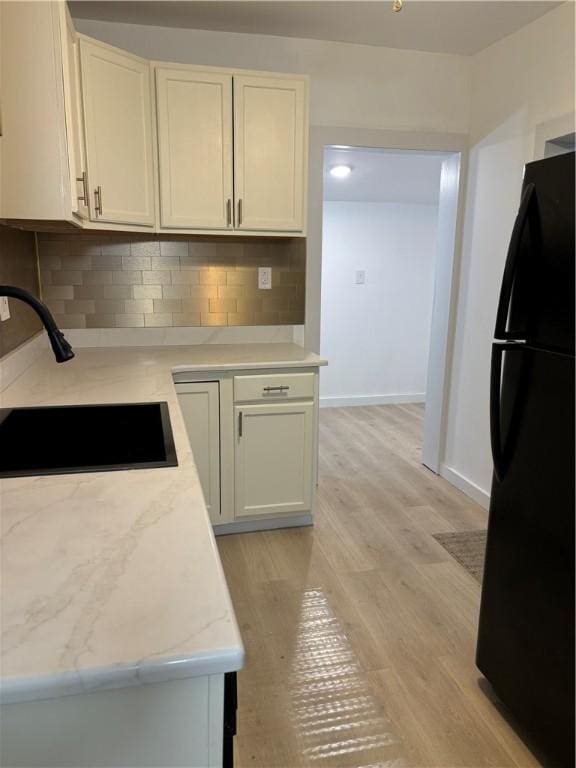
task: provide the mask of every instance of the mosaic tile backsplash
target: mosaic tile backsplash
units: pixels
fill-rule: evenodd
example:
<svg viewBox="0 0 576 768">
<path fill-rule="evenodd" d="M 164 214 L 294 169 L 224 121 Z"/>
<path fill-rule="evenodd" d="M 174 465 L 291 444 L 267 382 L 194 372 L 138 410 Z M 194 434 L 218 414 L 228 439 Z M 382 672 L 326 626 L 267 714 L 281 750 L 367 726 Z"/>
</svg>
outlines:
<svg viewBox="0 0 576 768">
<path fill-rule="evenodd" d="M 42 295 L 61 328 L 153 327 L 303 324 L 305 291 L 305 241 L 301 239 L 257 239 L 228 241 L 221 238 L 192 238 L 140 237 L 132 235 L 89 235 L 79 234 L 39 234 L 39 253 Z M 258 266 L 272 267 L 272 289 L 258 289 Z"/>
</svg>

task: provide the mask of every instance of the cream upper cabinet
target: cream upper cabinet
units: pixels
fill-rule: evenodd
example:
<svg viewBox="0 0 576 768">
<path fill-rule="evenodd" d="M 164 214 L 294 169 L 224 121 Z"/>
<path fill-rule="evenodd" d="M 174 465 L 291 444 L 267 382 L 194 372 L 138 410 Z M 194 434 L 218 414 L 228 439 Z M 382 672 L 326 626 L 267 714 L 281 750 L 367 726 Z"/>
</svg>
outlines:
<svg viewBox="0 0 576 768">
<path fill-rule="evenodd" d="M 306 150 L 307 146 L 307 107 L 306 80 L 297 79 L 234 75 L 234 155 L 236 211 L 236 228 L 248 230 L 281 231 L 301 231 L 304 227 Z"/>
<path fill-rule="evenodd" d="M 284 403 L 260 405 L 235 405 L 236 435 L 235 488 L 235 518 L 241 518 L 310 512 L 312 506 L 314 403 Z"/>
<path fill-rule="evenodd" d="M 58 221 L 88 229 L 234 235 L 305 236 L 308 127 L 308 82 L 306 77 L 150 61 L 75 32 L 65 1 L 1 2 L 0 55 L 1 126 L 0 159 L 0 218 L 34 229 L 53 226 Z"/>
<path fill-rule="evenodd" d="M 226 229 L 232 227 L 233 184 L 232 173 L 232 75 L 192 69 L 160 68 L 156 70 L 156 82 L 161 225 L 165 227 L 195 229 Z"/>
<path fill-rule="evenodd" d="M 62 221 L 79 225 L 87 212 L 77 197 L 83 196 L 82 184 L 75 181 L 84 171 L 81 145 L 82 127 L 78 120 L 78 72 L 74 62 L 76 39 L 65 2 L 5 2 L 0 4 L 2 20 L 0 35 L 1 68 L 0 95 L 2 118 L 0 195 L 2 202 L 0 214 L 5 220 L 34 221 L 40 229 L 44 222 Z"/>
<path fill-rule="evenodd" d="M 89 219 L 89 191 L 87 175 L 83 124 L 79 42 L 70 15 L 66 6 L 61 7 L 61 24 L 60 31 L 62 40 L 63 78 L 67 141 L 71 199 L 71 209 L 75 215 L 83 219 Z"/>
<path fill-rule="evenodd" d="M 155 220 L 150 67 L 148 62 L 125 52 L 81 38 L 80 43 L 83 99 L 88 173 L 92 197 L 92 218 L 96 221 L 130 225 L 154 226 Z"/>
</svg>

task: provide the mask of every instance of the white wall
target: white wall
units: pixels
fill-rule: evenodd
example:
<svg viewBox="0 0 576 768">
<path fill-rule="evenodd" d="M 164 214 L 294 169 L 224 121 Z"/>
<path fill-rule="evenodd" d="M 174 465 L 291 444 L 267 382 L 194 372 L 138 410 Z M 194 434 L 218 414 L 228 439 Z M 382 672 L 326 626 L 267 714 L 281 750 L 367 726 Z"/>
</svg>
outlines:
<svg viewBox="0 0 576 768">
<path fill-rule="evenodd" d="M 472 142 L 469 165 L 455 343 L 450 390 L 444 474 L 487 502 L 492 470 L 489 440 L 489 385 L 490 351 L 498 296 L 508 243 L 520 196 L 523 165 L 534 157 L 535 132 L 539 124 L 574 111 L 574 5 L 567 3 L 474 56 L 471 128 Z"/>
<path fill-rule="evenodd" d="M 321 352 L 330 362 L 321 377 L 321 401 L 323 405 L 345 405 L 361 403 L 424 401 L 433 293 L 437 218 L 437 205 L 354 202 L 324 202 L 323 245 Z M 354 284 L 356 270 L 366 270 L 366 285 Z"/>
<path fill-rule="evenodd" d="M 151 59 L 217 66 L 224 66 L 308 74 L 311 78 L 311 121 L 313 125 L 384 127 L 396 129 L 467 132 L 469 116 L 469 91 L 471 64 L 469 57 L 421 52 L 332 42 L 281 37 L 156 27 L 76 19 L 75 24 L 79 31 Z"/>
</svg>

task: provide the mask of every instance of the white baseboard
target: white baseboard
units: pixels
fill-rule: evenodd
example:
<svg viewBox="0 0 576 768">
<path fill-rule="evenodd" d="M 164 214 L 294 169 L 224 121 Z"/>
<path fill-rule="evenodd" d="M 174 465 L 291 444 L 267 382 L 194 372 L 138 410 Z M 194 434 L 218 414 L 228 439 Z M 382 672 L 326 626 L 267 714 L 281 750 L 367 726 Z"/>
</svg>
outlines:
<svg viewBox="0 0 576 768">
<path fill-rule="evenodd" d="M 30 367 L 43 352 L 49 349 L 49 345 L 48 338 L 45 332 L 41 331 L 29 340 L 18 347 L 0 359 L 0 391 L 4 390 L 18 378 L 26 369 Z"/>
<path fill-rule="evenodd" d="M 294 334 L 293 325 L 278 326 L 183 327 L 145 328 L 68 329 L 63 330 L 72 347 L 113 347 L 136 346 L 183 346 L 203 344 L 282 343 L 293 341 Z"/>
<path fill-rule="evenodd" d="M 454 469 L 442 464 L 440 467 L 440 475 L 457 488 L 463 492 L 479 504 L 485 509 L 489 509 L 490 494 L 486 491 Z"/>
<path fill-rule="evenodd" d="M 389 404 L 416 403 L 421 403 L 425 402 L 425 393 L 409 393 L 405 394 L 375 395 L 341 396 L 336 396 L 320 397 L 319 401 L 320 407 L 336 407 L 359 406 Z"/>
<path fill-rule="evenodd" d="M 270 530 L 285 528 L 309 526 L 313 525 L 313 517 L 311 513 L 305 514 L 297 514 L 275 519 L 252 520 L 246 521 L 238 521 L 225 524 L 213 525 L 214 536 Z"/>
</svg>

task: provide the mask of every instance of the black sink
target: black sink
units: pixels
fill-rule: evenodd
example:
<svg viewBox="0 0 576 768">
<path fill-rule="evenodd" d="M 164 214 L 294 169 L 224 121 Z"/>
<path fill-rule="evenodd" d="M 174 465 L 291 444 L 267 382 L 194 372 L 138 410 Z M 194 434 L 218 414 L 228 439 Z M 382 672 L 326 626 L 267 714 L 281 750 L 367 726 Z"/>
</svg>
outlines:
<svg viewBox="0 0 576 768">
<path fill-rule="evenodd" d="M 16 408 L 0 408 L 0 477 L 10 477 L 166 467 L 177 466 L 177 461 L 167 403 L 157 402 L 138 404 L 110 404 Z"/>
</svg>

